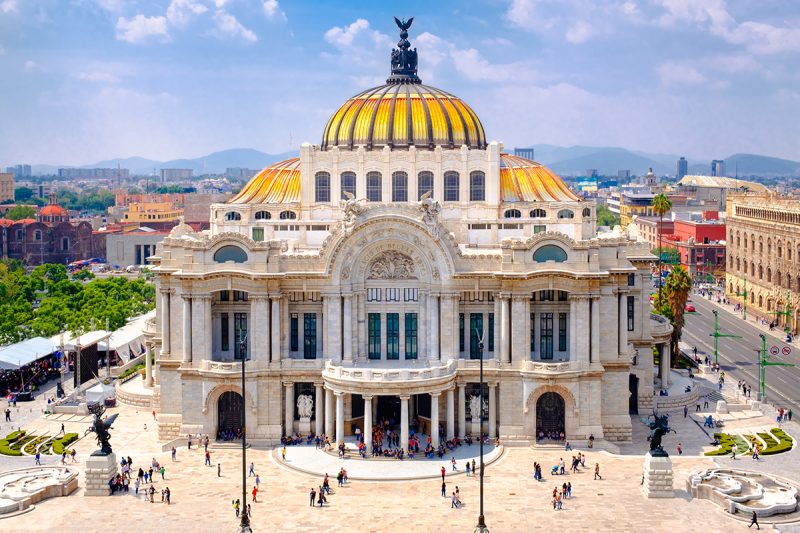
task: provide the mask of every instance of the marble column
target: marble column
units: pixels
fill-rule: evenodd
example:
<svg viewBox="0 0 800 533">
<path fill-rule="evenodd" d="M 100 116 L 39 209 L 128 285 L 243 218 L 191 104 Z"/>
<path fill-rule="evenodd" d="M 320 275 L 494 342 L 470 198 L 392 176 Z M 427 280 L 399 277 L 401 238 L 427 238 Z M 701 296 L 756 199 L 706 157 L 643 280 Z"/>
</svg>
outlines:
<svg viewBox="0 0 800 533">
<path fill-rule="evenodd" d="M 511 313 L 510 317 L 511 327 L 510 338 L 511 336 L 511 353 L 508 361 L 525 361 L 530 360 L 530 344 L 529 335 L 530 329 L 528 325 L 529 321 L 530 307 L 530 297 L 528 294 L 522 295 L 517 294 L 513 296 L 511 304 Z"/>
<path fill-rule="evenodd" d="M 592 364 L 596 364 L 600 363 L 600 307 L 601 297 L 593 297 L 591 301 L 591 311 L 592 315 L 591 322 L 591 350 L 590 361 Z"/>
<path fill-rule="evenodd" d="M 202 358 L 211 360 L 213 357 L 213 331 L 212 308 L 212 303 L 213 299 L 211 295 L 206 295 L 202 298 L 203 308 L 204 330 L 203 329 L 204 345 L 204 354 Z"/>
<path fill-rule="evenodd" d="M 401 421 L 401 448 L 407 451 L 409 436 L 409 405 L 408 407 L 409 396 L 400 396 L 401 406 L 400 423 Z"/>
<path fill-rule="evenodd" d="M 455 437 L 455 424 L 454 401 L 454 390 L 451 389 L 446 392 L 446 440 L 452 441 Z"/>
<path fill-rule="evenodd" d="M 191 295 L 185 294 L 182 296 L 183 300 L 183 340 L 182 344 L 183 356 L 183 363 L 192 363 L 192 300 Z"/>
<path fill-rule="evenodd" d="M 569 329 L 569 361 L 577 361 L 577 327 L 578 305 L 577 300 L 574 296 L 570 296 L 569 300 L 570 302 Z"/>
<path fill-rule="evenodd" d="M 279 362 L 281 358 L 281 313 L 280 304 L 281 300 L 280 295 L 271 295 L 271 335 L 270 339 L 271 345 L 271 362 Z"/>
<path fill-rule="evenodd" d="M 499 360 L 500 348 L 500 337 L 501 305 L 501 301 L 499 293 L 494 293 L 494 307 L 493 311 L 494 317 L 494 328 L 493 335 L 494 343 L 492 347 L 493 349 L 492 355 L 495 360 Z M 489 351 L 488 338 L 487 336 L 485 349 Z"/>
<path fill-rule="evenodd" d="M 428 301 L 427 292 L 420 291 L 419 296 L 419 311 L 417 324 L 418 328 L 417 334 L 418 336 L 418 358 L 422 357 L 426 357 L 429 355 L 428 346 L 428 323 L 427 319 L 428 313 Z"/>
<path fill-rule="evenodd" d="M 628 293 L 621 293 L 618 295 L 619 307 L 619 331 L 618 335 L 619 341 L 619 350 L 621 356 L 628 356 L 628 336 L 627 303 Z"/>
<path fill-rule="evenodd" d="M 585 295 L 577 296 L 577 310 L 576 331 L 580 332 L 577 336 L 576 342 L 577 346 L 577 352 L 575 360 L 579 362 L 581 366 L 588 366 L 590 354 L 590 319 L 589 298 Z"/>
<path fill-rule="evenodd" d="M 430 314 L 429 312 L 430 330 L 430 335 L 429 356 L 430 360 L 435 361 L 440 360 L 440 344 L 439 335 L 440 331 L 439 320 L 439 295 L 431 294 L 429 298 Z"/>
<path fill-rule="evenodd" d="M 431 427 L 430 434 L 431 432 L 432 445 L 434 449 L 438 447 L 440 442 L 439 437 L 439 398 L 440 392 L 430 393 L 431 399 Z"/>
<path fill-rule="evenodd" d="M 510 333 L 509 314 L 510 300 L 507 295 L 501 295 L 500 298 L 501 311 L 500 324 L 500 361 L 503 363 L 510 363 Z"/>
<path fill-rule="evenodd" d="M 337 446 L 344 441 L 345 434 L 344 425 L 344 392 L 335 392 L 336 402 L 336 444 Z"/>
<path fill-rule="evenodd" d="M 670 384 L 670 354 L 668 349 L 665 349 L 665 344 L 660 342 L 657 346 L 659 351 L 659 377 L 661 381 L 661 388 L 664 389 L 668 388 Z"/>
<path fill-rule="evenodd" d="M 489 425 L 488 436 L 492 439 L 496 437 L 496 428 L 497 424 L 496 417 L 496 384 L 490 383 L 488 387 L 489 391 Z"/>
<path fill-rule="evenodd" d="M 343 320 L 344 324 L 343 327 L 344 335 L 342 339 L 343 349 L 343 360 L 351 363 L 353 359 L 352 340 L 351 336 L 352 334 L 352 294 L 344 294 L 344 301 Z"/>
<path fill-rule="evenodd" d="M 366 304 L 364 291 L 360 291 L 357 296 L 358 300 L 357 319 L 357 350 L 356 352 L 359 359 L 365 359 L 367 356 L 367 327 Z"/>
<path fill-rule="evenodd" d="M 161 290 L 161 336 L 162 340 L 161 345 L 161 355 L 165 357 L 169 355 L 170 351 L 170 289 Z"/>
<path fill-rule="evenodd" d="M 342 297 L 338 295 L 332 295 L 326 298 L 328 302 L 327 306 L 324 308 L 328 315 L 325 321 L 328 333 L 325 336 L 327 343 L 324 347 L 325 351 L 329 358 L 335 361 L 342 361 Z"/>
<path fill-rule="evenodd" d="M 363 434 L 366 453 L 371 455 L 372 451 L 372 428 L 373 424 L 372 419 L 372 396 L 363 396 L 364 400 L 364 423 Z"/>
<path fill-rule="evenodd" d="M 465 404 L 466 400 L 465 395 L 465 384 L 458 384 L 458 431 L 458 435 L 459 439 L 464 439 L 466 434 L 466 411 Z"/>
<path fill-rule="evenodd" d="M 259 294 L 249 295 L 251 304 L 250 317 L 250 330 L 248 336 L 248 342 L 250 349 L 250 357 L 252 361 L 268 364 L 270 360 L 270 349 L 272 340 L 270 336 L 269 303 L 269 299 L 267 295 Z"/>
<path fill-rule="evenodd" d="M 293 434 L 294 411 L 294 383 L 284 383 L 285 416 L 284 435 L 289 436 Z"/>
<path fill-rule="evenodd" d="M 333 436 L 334 430 L 334 395 L 331 389 L 325 389 L 325 434 L 329 439 Z"/>
<path fill-rule="evenodd" d="M 145 387 L 153 387 L 152 355 L 149 343 L 144 343 L 145 349 Z"/>
<path fill-rule="evenodd" d="M 191 344 L 192 350 L 192 361 L 200 363 L 205 357 L 205 335 L 203 330 L 205 327 L 205 319 L 204 315 L 205 309 L 204 295 L 199 295 L 195 294 L 192 298 L 192 310 L 191 314 L 193 335 Z M 234 342 L 238 342 L 238 339 L 234 339 Z"/>
<path fill-rule="evenodd" d="M 315 434 L 318 436 L 323 433 L 323 383 L 315 383 L 315 407 L 314 411 L 315 423 Z"/>
</svg>

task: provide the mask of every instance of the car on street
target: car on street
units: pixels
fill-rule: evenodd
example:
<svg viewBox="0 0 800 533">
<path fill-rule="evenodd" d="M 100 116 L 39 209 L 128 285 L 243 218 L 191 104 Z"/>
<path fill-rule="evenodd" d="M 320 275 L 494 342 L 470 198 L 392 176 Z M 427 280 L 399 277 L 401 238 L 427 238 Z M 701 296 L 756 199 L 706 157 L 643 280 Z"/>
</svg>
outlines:
<svg viewBox="0 0 800 533">
<path fill-rule="evenodd" d="M 686 305 L 685 308 L 685 312 L 687 312 L 691 313 L 696 312 L 696 310 L 694 306 L 690 305 Z"/>
</svg>

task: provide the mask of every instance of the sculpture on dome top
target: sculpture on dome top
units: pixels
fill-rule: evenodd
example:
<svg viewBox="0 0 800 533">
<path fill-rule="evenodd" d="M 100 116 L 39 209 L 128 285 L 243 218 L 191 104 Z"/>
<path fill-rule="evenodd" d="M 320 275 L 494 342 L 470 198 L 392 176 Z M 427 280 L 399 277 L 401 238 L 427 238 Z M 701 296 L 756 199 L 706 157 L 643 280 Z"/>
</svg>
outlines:
<svg viewBox="0 0 800 533">
<path fill-rule="evenodd" d="M 413 17 L 407 20 L 394 17 L 395 22 L 400 30 L 400 40 L 397 44 L 398 48 L 392 49 L 391 56 L 391 76 L 387 79 L 387 83 L 420 83 L 421 81 L 417 75 L 417 53 L 416 48 L 410 50 L 410 43 L 408 40 L 408 30 L 411 26 L 413 22 Z"/>
</svg>

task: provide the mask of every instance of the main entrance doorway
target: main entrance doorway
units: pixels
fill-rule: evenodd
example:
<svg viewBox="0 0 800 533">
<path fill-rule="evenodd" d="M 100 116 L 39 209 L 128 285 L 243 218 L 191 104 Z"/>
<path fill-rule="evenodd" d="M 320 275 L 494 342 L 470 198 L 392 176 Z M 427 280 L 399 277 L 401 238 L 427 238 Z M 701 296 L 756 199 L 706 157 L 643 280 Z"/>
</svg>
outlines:
<svg viewBox="0 0 800 533">
<path fill-rule="evenodd" d="M 390 421 L 391 424 L 399 424 L 400 416 L 400 398 L 397 396 L 378 396 L 377 400 L 378 404 L 377 410 L 378 420 L 374 421 L 376 423 L 383 419 Z"/>
<path fill-rule="evenodd" d="M 536 404 L 536 425 L 537 439 L 543 432 L 545 439 L 550 434 L 554 433 L 559 434 L 565 430 L 565 403 L 563 398 L 558 394 L 554 392 L 546 392 L 539 397 Z"/>
<path fill-rule="evenodd" d="M 242 427 L 242 413 L 243 403 L 242 396 L 236 392 L 230 391 L 226 391 L 218 398 L 218 422 L 217 426 L 218 432 L 217 437 L 227 440 L 229 438 L 229 434 L 238 435 Z"/>
</svg>

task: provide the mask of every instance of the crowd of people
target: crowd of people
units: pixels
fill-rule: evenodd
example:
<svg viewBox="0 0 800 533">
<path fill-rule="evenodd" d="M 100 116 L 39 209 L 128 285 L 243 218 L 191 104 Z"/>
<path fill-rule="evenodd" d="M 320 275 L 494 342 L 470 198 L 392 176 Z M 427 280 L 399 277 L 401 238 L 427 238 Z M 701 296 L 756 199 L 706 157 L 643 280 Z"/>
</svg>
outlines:
<svg viewBox="0 0 800 533">
<path fill-rule="evenodd" d="M 554 430 L 545 432 L 540 430 L 537 435 L 537 441 L 549 440 L 559 442 L 565 441 L 565 434 L 563 430 Z"/>
<path fill-rule="evenodd" d="M 322 483 L 316 490 L 313 486 L 309 492 L 309 502 L 311 507 L 318 505 L 321 509 L 327 502 L 327 496 L 332 494 L 330 487 L 329 474 L 325 473 Z M 348 481 L 347 471 L 342 467 L 337 475 L 337 482 L 339 487 L 343 487 Z"/>
<path fill-rule="evenodd" d="M 142 496 L 144 500 L 154 503 L 157 490 L 154 483 L 155 475 L 159 475 L 164 482 L 166 469 L 154 457 L 147 471 L 142 467 L 139 468 L 135 479 L 133 479 L 133 462 L 132 458 L 123 456 L 120 462 L 119 472 L 108 482 L 112 495 L 119 492 L 124 493 L 129 493 L 131 482 L 134 487 L 134 492 L 137 497 Z M 171 491 L 167 485 L 161 491 L 161 503 L 171 504 Z"/>
<path fill-rule="evenodd" d="M 22 392 L 28 393 L 36 391 L 39 387 L 45 384 L 50 379 L 58 378 L 60 375 L 56 359 L 51 356 L 16 369 L 12 369 L 0 370 L 0 396 L 12 399 L 15 394 Z"/>
</svg>

